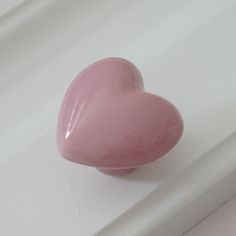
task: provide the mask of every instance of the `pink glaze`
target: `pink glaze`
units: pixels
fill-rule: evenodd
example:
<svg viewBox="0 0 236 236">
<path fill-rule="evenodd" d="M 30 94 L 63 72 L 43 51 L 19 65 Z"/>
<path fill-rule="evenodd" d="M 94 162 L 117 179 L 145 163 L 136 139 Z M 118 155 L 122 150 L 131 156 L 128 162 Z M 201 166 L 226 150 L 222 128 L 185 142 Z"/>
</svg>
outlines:
<svg viewBox="0 0 236 236">
<path fill-rule="evenodd" d="M 183 121 L 177 109 L 169 102 L 163 98 L 143 91 L 143 85 L 142 78 L 137 68 L 130 62 L 124 59 L 118 58 L 108 58 L 99 61 L 91 65 L 84 70 L 77 76 L 68 89 L 63 100 L 58 121 L 58 131 L 57 136 L 59 149 L 62 156 L 71 161 L 86 165 L 93 166 L 99 169 L 104 173 L 117 175 L 124 174 L 137 167 L 158 159 L 172 149 L 181 137 L 183 129 Z"/>
</svg>

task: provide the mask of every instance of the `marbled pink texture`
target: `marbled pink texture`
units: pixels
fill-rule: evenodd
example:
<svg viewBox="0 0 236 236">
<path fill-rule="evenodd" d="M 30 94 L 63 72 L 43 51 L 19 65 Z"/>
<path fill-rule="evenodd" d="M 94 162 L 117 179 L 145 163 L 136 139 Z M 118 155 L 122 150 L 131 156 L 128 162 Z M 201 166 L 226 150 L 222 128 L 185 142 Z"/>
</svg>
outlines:
<svg viewBox="0 0 236 236">
<path fill-rule="evenodd" d="M 63 100 L 59 114 L 58 123 L 57 139 L 59 150 L 62 156 L 71 161 L 82 164 L 96 167 L 105 173 L 117 175 L 126 173 L 135 168 L 156 160 L 160 158 L 174 147 L 182 135 L 183 127 L 183 121 L 177 109 L 169 102 L 160 96 L 151 94 L 144 91 L 142 78 L 137 68 L 130 62 L 121 58 L 108 58 L 99 61 L 89 66 L 77 76 L 68 89 Z"/>
</svg>

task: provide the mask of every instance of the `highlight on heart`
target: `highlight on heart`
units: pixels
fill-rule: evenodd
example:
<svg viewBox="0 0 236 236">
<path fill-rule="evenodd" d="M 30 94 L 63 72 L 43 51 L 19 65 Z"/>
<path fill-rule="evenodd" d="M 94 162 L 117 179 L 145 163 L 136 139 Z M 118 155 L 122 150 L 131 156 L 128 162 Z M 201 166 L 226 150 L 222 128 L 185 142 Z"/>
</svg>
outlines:
<svg viewBox="0 0 236 236">
<path fill-rule="evenodd" d="M 135 65 L 126 59 L 113 57 L 100 60 L 90 65 L 79 73 L 68 88 L 63 99 L 58 117 L 57 134 L 57 142 L 59 151 L 62 156 L 68 160 L 77 163 L 94 167 L 103 172 L 110 175 L 124 175 L 139 167 L 162 157 L 174 147 L 180 139 L 183 132 L 183 120 L 177 108 L 170 102 L 164 98 L 144 91 L 143 80 L 139 71 Z"/>
</svg>

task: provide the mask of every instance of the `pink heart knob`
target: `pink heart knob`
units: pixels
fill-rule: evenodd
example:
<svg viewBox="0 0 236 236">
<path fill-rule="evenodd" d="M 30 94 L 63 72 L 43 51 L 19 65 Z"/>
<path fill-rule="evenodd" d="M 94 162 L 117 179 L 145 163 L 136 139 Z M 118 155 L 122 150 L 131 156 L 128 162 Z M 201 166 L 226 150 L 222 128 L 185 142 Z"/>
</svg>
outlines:
<svg viewBox="0 0 236 236">
<path fill-rule="evenodd" d="M 107 174 L 114 175 L 120 175 L 125 174 L 138 167 L 158 159 L 172 149 L 181 137 L 183 130 L 183 121 L 177 109 L 169 102 L 163 98 L 143 91 L 143 84 L 141 75 L 136 67 L 130 62 L 121 58 L 108 58 L 99 61 L 89 66 L 85 69 L 77 76 L 68 89 L 63 100 L 59 114 L 57 138 L 59 150 L 62 156 L 71 161 L 82 164 L 96 167 L 101 171 Z"/>
</svg>

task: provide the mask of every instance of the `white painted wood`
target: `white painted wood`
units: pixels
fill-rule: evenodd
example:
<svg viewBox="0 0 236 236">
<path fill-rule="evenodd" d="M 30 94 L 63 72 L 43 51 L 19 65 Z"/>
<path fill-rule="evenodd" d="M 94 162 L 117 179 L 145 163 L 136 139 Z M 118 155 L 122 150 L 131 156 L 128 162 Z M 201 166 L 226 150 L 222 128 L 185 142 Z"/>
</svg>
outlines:
<svg viewBox="0 0 236 236">
<path fill-rule="evenodd" d="M 108 230 L 115 225 L 114 234 L 120 235 L 119 216 L 124 213 L 129 214 L 129 209 L 137 204 L 144 207 L 150 193 L 157 194 L 175 178 L 181 188 L 179 191 L 189 191 L 189 201 L 199 194 L 206 194 L 214 184 L 221 188 L 220 180 L 236 180 L 229 174 L 236 169 L 236 165 L 231 156 L 232 144 L 224 144 L 230 149 L 225 149 L 231 161 L 230 168 L 216 163 L 216 169 L 209 170 L 209 175 L 213 174 L 214 178 L 206 182 L 204 175 L 200 175 L 197 184 L 189 188 L 178 177 L 187 171 L 190 180 L 194 177 L 189 170 L 189 165 L 196 172 L 203 154 L 210 150 L 236 130 L 236 100 L 235 59 L 236 55 L 235 40 L 236 1 L 231 0 L 151 1 L 95 1 L 54 0 L 50 1 L 28 1 L 10 12 L 0 19 L 0 105 L 1 109 L 0 138 L 0 235 L 93 235 L 103 229 Z M 138 65 L 143 75 L 146 89 L 151 92 L 160 94 L 175 103 L 182 113 L 185 121 L 184 136 L 178 145 L 162 159 L 140 169 L 125 177 L 117 178 L 106 176 L 91 168 L 68 163 L 59 156 L 55 144 L 55 128 L 58 109 L 65 90 L 76 74 L 86 65 L 104 56 L 119 56 L 128 58 Z M 215 198 L 215 205 L 202 212 L 205 208 L 199 205 L 199 215 L 190 214 L 191 223 L 203 216 L 232 194 L 229 184 L 226 194 Z M 184 211 L 185 205 L 178 196 L 178 191 L 172 190 L 170 196 L 171 201 L 166 205 L 178 206 Z M 144 234 L 153 228 L 143 221 L 139 222 Z M 163 208 L 163 212 L 168 212 L 168 217 L 175 214 L 174 208 Z M 179 226 L 182 231 L 190 225 L 181 222 Z M 211 154 L 211 164 L 214 168 L 214 159 Z M 160 219 L 151 218 L 153 223 Z M 135 232 L 132 228 L 125 232 Z M 149 219 L 152 215 L 147 215 L 145 219 Z M 217 160 L 222 160 L 219 155 Z"/>
<path fill-rule="evenodd" d="M 223 236 L 221 235 L 231 236 L 235 235 L 236 229 L 235 218 L 236 220 L 236 196 L 228 201 L 215 211 L 209 216 L 191 229 L 191 230 L 187 232 L 184 236 L 200 236 L 198 235 L 205 236 Z"/>
<path fill-rule="evenodd" d="M 236 162 L 236 132 L 197 161 L 177 178 L 170 181 L 152 193 L 104 229 L 99 232 L 96 236 L 117 235 L 126 235 L 130 236 L 149 235 L 160 235 L 169 236 L 180 235 L 210 213 L 225 201 L 234 195 L 236 191 L 235 181 L 236 177 L 236 172 L 235 168 Z"/>
<path fill-rule="evenodd" d="M 8 1 L 1 0 L 0 3 L 0 16 L 2 21 L 2 18 L 6 16 L 6 14 L 7 14 L 13 10 L 14 8 L 14 10 L 20 6 L 24 1 L 25 0 L 6 0 Z"/>
</svg>

